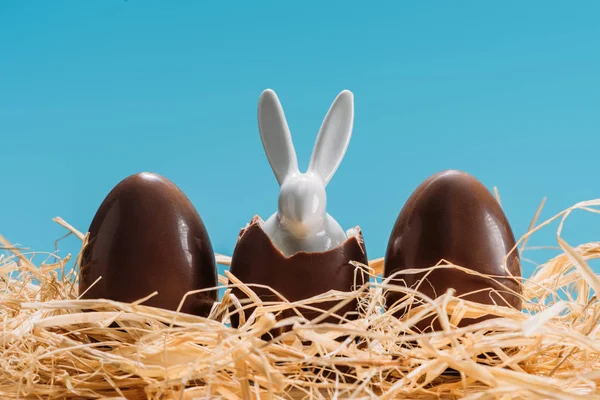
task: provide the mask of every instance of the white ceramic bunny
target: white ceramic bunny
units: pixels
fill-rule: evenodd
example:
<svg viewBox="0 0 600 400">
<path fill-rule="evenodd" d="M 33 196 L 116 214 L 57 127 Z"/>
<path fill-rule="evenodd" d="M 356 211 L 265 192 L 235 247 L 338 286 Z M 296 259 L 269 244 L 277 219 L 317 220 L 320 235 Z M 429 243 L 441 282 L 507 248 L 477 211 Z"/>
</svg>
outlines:
<svg viewBox="0 0 600 400">
<path fill-rule="evenodd" d="M 278 201 L 278 210 L 263 224 L 262 228 L 273 243 L 287 257 L 299 252 L 323 252 L 336 247 L 344 242 L 347 238 L 345 231 L 326 211 L 326 186 L 338 167 L 346 152 L 351 136 L 353 125 L 353 94 L 345 89 L 337 97 L 330 108 L 320 128 L 307 172 L 299 172 L 296 154 L 283 110 L 278 98 L 274 91 L 267 89 L 260 96 L 258 108 L 258 117 L 260 136 L 268 159 L 280 186 L 280 193 Z"/>
</svg>

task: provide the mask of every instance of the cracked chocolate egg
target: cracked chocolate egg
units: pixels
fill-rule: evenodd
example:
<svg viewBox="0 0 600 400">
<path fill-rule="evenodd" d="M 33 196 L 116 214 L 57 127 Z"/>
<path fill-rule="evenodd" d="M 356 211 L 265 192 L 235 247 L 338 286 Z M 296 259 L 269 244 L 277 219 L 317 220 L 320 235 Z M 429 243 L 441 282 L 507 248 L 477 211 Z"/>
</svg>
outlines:
<svg viewBox="0 0 600 400">
<path fill-rule="evenodd" d="M 176 310 L 187 291 L 217 287 L 217 275 L 214 254 L 208 234 L 200 217 L 191 202 L 175 184 L 160 175 L 144 172 L 127 177 L 113 188 L 100 206 L 89 228 L 89 241 L 82 254 L 79 291 L 84 299 L 101 298 L 124 302 L 133 302 L 141 299 L 155 292 L 159 293 L 142 304 L 170 310 Z M 180 311 L 206 317 L 217 298 L 217 289 L 188 296 Z"/>
<path fill-rule="evenodd" d="M 324 252 L 299 252 L 287 257 L 275 246 L 261 227 L 263 221 L 256 216 L 249 225 L 241 231 L 232 258 L 230 272 L 243 283 L 265 285 L 275 290 L 291 302 L 303 300 L 334 290 L 345 292 L 351 291 L 367 282 L 369 278 L 365 271 L 350 263 L 353 261 L 368 265 L 368 260 L 360 228 L 354 229 L 354 234 L 339 246 Z M 282 300 L 268 288 L 249 286 L 263 302 Z M 335 313 L 350 320 L 356 319 L 358 302 L 354 300 Z M 298 309 L 306 319 L 311 319 L 323 314 L 318 310 Z M 317 307 L 321 310 L 327 310 L 336 305 L 337 300 L 323 303 L 312 303 L 311 307 Z M 276 317 L 280 319 L 296 315 L 293 310 L 285 310 Z M 234 287 L 233 292 L 240 300 L 248 298 L 240 289 Z M 231 317 L 233 326 L 239 326 L 239 315 L 235 312 Z M 245 310 L 246 319 L 250 318 L 253 308 Z M 340 321 L 335 317 L 328 317 L 327 322 Z"/>
<path fill-rule="evenodd" d="M 398 272 L 391 283 L 415 288 L 421 280 L 418 290 L 432 299 L 442 295 L 450 288 L 454 288 L 456 296 L 482 304 L 494 304 L 521 309 L 520 288 L 521 269 L 512 229 L 499 203 L 485 186 L 472 176 L 463 172 L 451 170 L 438 173 L 425 180 L 412 194 L 398 216 L 389 239 L 384 265 L 384 278 Z M 424 279 L 424 273 L 412 274 L 405 270 L 427 268 L 439 264 L 442 260 L 487 275 L 492 275 L 494 280 L 453 269 L 436 269 Z M 389 309 L 404 296 L 398 292 L 386 291 L 386 304 Z M 417 327 L 422 330 L 441 329 L 437 320 L 428 319 L 420 322 Z M 465 326 L 491 317 L 484 316 L 479 318 L 463 318 L 459 325 Z M 395 314 L 400 317 L 407 311 L 400 308 Z"/>
</svg>

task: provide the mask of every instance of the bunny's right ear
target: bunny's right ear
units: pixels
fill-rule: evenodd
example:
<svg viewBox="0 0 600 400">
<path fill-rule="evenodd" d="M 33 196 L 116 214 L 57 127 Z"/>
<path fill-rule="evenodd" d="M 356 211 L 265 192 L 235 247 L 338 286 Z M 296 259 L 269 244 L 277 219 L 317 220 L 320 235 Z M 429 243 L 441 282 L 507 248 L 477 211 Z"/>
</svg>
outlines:
<svg viewBox="0 0 600 400">
<path fill-rule="evenodd" d="M 270 164 L 280 185 L 288 175 L 298 171 L 297 157 L 283 110 L 278 98 L 273 90 L 267 88 L 260 96 L 258 108 L 258 118 L 260 134 L 264 149 Z"/>
<path fill-rule="evenodd" d="M 308 170 L 318 175 L 323 181 L 326 186 L 340 164 L 346 152 L 352 134 L 354 114 L 354 105 L 353 94 L 347 90 L 343 90 L 336 98 L 330 108 L 322 124 L 315 143 Z"/>
</svg>

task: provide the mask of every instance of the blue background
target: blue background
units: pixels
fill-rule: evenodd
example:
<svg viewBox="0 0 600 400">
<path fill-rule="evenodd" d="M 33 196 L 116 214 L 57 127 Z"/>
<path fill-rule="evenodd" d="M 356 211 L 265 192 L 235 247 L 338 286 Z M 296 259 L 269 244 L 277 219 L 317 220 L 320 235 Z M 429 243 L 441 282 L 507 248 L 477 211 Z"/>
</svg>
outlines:
<svg viewBox="0 0 600 400">
<path fill-rule="evenodd" d="M 541 199 L 548 196 L 543 220 L 582 200 L 600 198 L 598 139 L 600 124 L 600 3 L 588 0 L 575 3 L 547 1 L 460 2 L 252 1 L 225 2 L 95 1 L 4 1 L 0 3 L 0 117 L 2 196 L 0 200 L 0 232 L 12 241 L 38 251 L 54 251 L 54 241 L 67 231 L 50 220 L 58 215 L 85 232 L 98 206 L 112 187 L 129 174 L 149 170 L 167 176 L 186 192 L 203 217 L 216 251 L 231 255 L 239 229 L 256 213 L 266 218 L 276 209 L 278 186 L 261 148 L 256 119 L 257 100 L 263 88 L 274 88 L 284 105 L 302 168 L 306 168 L 320 123 L 333 99 L 344 88 L 355 92 L 355 131 L 346 157 L 328 188 L 328 211 L 345 227 L 362 226 L 371 259 L 383 256 L 391 228 L 406 199 L 421 181 L 441 169 L 458 168 L 477 176 L 491 191 L 496 185 L 516 236 L 524 234 Z M 600 239 L 597 216 L 579 212 L 569 220 L 563 237 L 572 245 Z M 536 235 L 530 244 L 556 246 L 556 224 Z M 59 243 L 60 255 L 79 252 L 79 241 L 72 236 Z M 525 257 L 541 263 L 549 254 L 530 251 Z M 533 270 L 531 264 L 524 263 L 525 276 Z"/>
</svg>

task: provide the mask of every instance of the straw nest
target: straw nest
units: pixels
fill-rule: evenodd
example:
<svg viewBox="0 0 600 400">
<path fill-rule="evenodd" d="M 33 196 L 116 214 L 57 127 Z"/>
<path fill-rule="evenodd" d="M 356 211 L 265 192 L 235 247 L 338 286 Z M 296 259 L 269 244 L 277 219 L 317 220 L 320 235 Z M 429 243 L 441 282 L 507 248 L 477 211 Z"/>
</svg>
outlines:
<svg viewBox="0 0 600 400">
<path fill-rule="evenodd" d="M 301 302 L 256 303 L 256 313 L 237 330 L 228 325 L 229 309 L 244 306 L 228 290 L 227 279 L 251 296 L 252 288 L 236 280 L 227 270 L 220 280 L 224 294 L 207 319 L 143 306 L 144 299 L 130 305 L 106 300 L 77 300 L 77 268 L 64 272 L 70 257 L 51 263 L 32 264 L 31 253 L 20 252 L 0 236 L 8 254 L 0 259 L 1 315 L 0 398 L 121 398 L 134 399 L 375 398 L 556 399 L 600 399 L 600 336 L 598 326 L 600 307 L 596 294 L 600 291 L 600 279 L 586 263 L 600 256 L 600 243 L 594 242 L 571 247 L 559 236 L 565 219 L 575 208 L 599 213 L 600 200 L 579 203 L 538 226 L 534 218 L 530 232 L 519 241 L 522 249 L 532 233 L 555 220 L 560 221 L 557 238 L 562 254 L 539 266 L 524 284 L 522 312 L 501 307 L 476 305 L 454 297 L 451 291 L 435 299 L 426 299 L 420 293 L 376 279 L 350 293 L 330 293 Z M 338 325 L 319 322 L 328 314 L 311 321 L 297 317 L 278 321 L 275 314 L 286 308 L 302 309 L 312 303 L 336 299 L 342 302 L 359 297 L 361 318 Z M 400 320 L 384 310 L 384 290 L 402 291 L 406 305 L 419 300 L 426 302 Z M 435 313 L 443 326 L 442 332 L 419 334 L 413 328 L 417 321 Z M 490 313 L 498 317 L 461 329 L 456 327 L 461 319 Z M 290 332 L 265 342 L 263 334 L 276 326 L 291 326 Z M 376 260 L 368 267 L 375 278 L 381 272 L 382 260 Z M 57 217 L 57 221 L 85 242 L 85 236 Z M 445 262 L 434 268 L 461 268 Z M 228 257 L 217 255 L 218 262 L 228 264 Z"/>
</svg>

